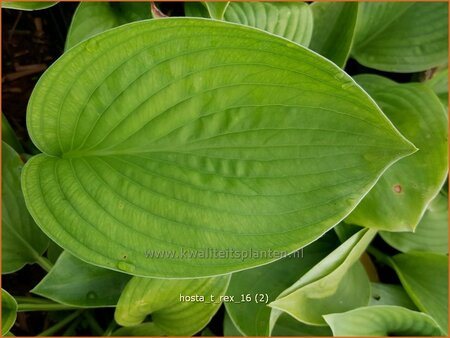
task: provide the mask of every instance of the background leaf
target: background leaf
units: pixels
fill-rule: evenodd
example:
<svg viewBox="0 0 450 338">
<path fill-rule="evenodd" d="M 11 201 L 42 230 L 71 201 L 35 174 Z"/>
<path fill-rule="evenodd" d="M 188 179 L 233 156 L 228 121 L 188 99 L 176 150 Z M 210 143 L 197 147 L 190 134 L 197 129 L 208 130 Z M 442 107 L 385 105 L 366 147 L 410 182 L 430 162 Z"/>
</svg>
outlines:
<svg viewBox="0 0 450 338">
<path fill-rule="evenodd" d="M 360 6 L 352 55 L 362 65 L 379 70 L 393 72 L 415 72 L 425 70 L 448 63 L 448 7 L 446 2 L 418 2 L 394 3 L 382 2 L 378 3 L 362 2 Z"/>
<path fill-rule="evenodd" d="M 24 168 L 24 190 L 28 208 L 38 223 L 55 242 L 83 260 L 96 265 L 138 275 L 157 277 L 195 277 L 216 275 L 257 266 L 273 261 L 314 241 L 349 213 L 389 165 L 416 149 L 397 131 L 368 96 L 337 66 L 305 48 L 255 29 L 214 20 L 173 18 L 138 22 L 107 31 L 79 44 L 63 55 L 41 78 L 30 99 L 27 118 L 30 135 L 44 154 L 33 157 Z M 226 258 L 216 257 L 223 251 Z"/>
<path fill-rule="evenodd" d="M 2 336 L 6 335 L 14 324 L 16 320 L 17 312 L 17 303 L 15 300 L 6 290 L 2 289 L 1 292 L 1 298 L 2 302 L 1 313 L 2 314 L 1 319 L 2 329 L 1 327 Z"/>
<path fill-rule="evenodd" d="M 181 335 L 192 335 L 202 329 L 211 319 L 221 305 L 220 296 L 225 295 L 230 279 L 230 275 L 201 279 L 165 279 L 154 279 L 133 277 L 127 285 L 118 302 L 115 314 L 116 321 L 122 326 L 133 326 L 141 324 L 149 314 L 154 325 L 146 323 L 144 328 L 163 332 L 168 336 Z M 180 296 L 203 296 L 205 300 L 198 302 L 182 301 Z"/>
<path fill-rule="evenodd" d="M 25 264 L 37 262 L 48 246 L 48 239 L 40 230 L 36 225 L 27 210 L 22 193 L 20 178 L 23 162 L 14 149 L 4 142 L 2 142 L 2 273 L 10 273 L 21 269 Z"/>
<path fill-rule="evenodd" d="M 280 293 L 290 286 L 335 248 L 339 241 L 335 235 L 331 232 L 306 247 L 295 256 L 290 256 L 269 264 L 260 267 L 239 272 L 233 274 L 231 280 L 227 293 L 234 296 L 236 300 L 240 300 L 243 295 L 251 295 L 252 301 L 242 303 L 230 302 L 225 304 L 226 309 L 236 326 L 247 336 L 269 336 L 269 323 L 271 308 L 264 303 L 258 303 L 254 301 L 253 295 L 258 294 L 267 294 L 269 302 L 276 299 Z M 286 325 L 289 326 L 287 321 Z"/>
<path fill-rule="evenodd" d="M 417 308 L 401 285 L 380 283 L 371 283 L 371 291 L 372 295 L 370 300 L 369 305 L 394 305 L 399 306 L 413 310 L 417 310 Z"/>
<path fill-rule="evenodd" d="M 3 141 L 13 148 L 19 154 L 24 152 L 23 148 L 16 136 L 14 131 L 11 127 L 8 121 L 2 112 L 2 132 L 1 136 Z"/>
<path fill-rule="evenodd" d="M 343 313 L 325 315 L 324 318 L 331 328 L 334 336 L 441 336 L 442 332 L 431 317 L 425 314 L 400 307 L 383 305 L 384 306 L 375 306 L 363 307 Z"/>
<path fill-rule="evenodd" d="M 64 304 L 83 307 L 100 307 L 115 306 L 123 289 L 131 277 L 128 275 L 97 267 L 84 262 L 78 259 L 66 252 L 63 252 L 50 272 L 45 277 L 31 292 Z"/>
<path fill-rule="evenodd" d="M 282 37 L 308 47 L 311 39 L 313 28 L 313 17 L 311 9 L 306 3 L 300 2 L 230 2 L 224 15 L 225 20 L 231 22 L 257 28 Z M 208 12 L 197 2 L 185 2 L 184 6 L 185 10 L 186 16 L 199 17 L 209 17 Z"/>
<path fill-rule="evenodd" d="M 444 68 L 439 70 L 438 70 L 431 79 L 424 83 L 431 88 L 436 94 L 445 108 L 447 114 L 448 116 L 448 66 Z"/>
<path fill-rule="evenodd" d="M 28 11 L 45 9 L 53 6 L 57 4 L 59 2 L 41 2 L 43 1 L 38 2 L 18 1 L 11 1 L 3 0 L 1 3 L 2 8 L 14 9 L 19 10 L 23 10 Z"/>
<path fill-rule="evenodd" d="M 448 238 L 447 234 L 448 228 L 448 198 L 442 194 L 438 194 L 428 206 L 424 215 L 417 227 L 414 233 L 404 232 L 406 233 L 381 232 L 380 235 L 387 243 L 398 250 L 403 252 L 418 251 L 426 251 L 445 254 L 448 254 Z"/>
<path fill-rule="evenodd" d="M 308 47 L 334 62 L 340 67 L 344 68 L 351 50 L 358 12 L 358 2 L 315 2 L 309 7 L 312 9 L 314 25 L 310 46 Z"/>
<path fill-rule="evenodd" d="M 353 236 L 332 252 L 304 275 L 294 284 L 283 292 L 270 306 L 275 309 L 272 313 L 271 320 L 272 326 L 280 310 L 289 314 L 301 322 L 314 325 L 325 325 L 322 315 L 335 312 L 342 312 L 368 304 L 370 295 L 370 286 L 368 278 L 362 266 L 357 263 L 361 255 L 375 235 L 376 231 L 364 229 Z"/>
<path fill-rule="evenodd" d="M 374 187 L 350 215 L 345 222 L 390 231 L 413 231 L 423 215 L 429 203 L 436 195 L 442 186 L 447 175 L 448 163 L 447 144 L 448 140 L 447 119 L 435 94 L 423 84 L 413 83 L 387 85 L 392 82 L 381 80 L 375 75 L 361 75 L 354 78 L 366 89 L 397 128 L 419 148 L 416 153 L 396 163 L 386 171 Z M 381 82 L 387 84 L 382 87 Z"/>
<path fill-rule="evenodd" d="M 150 2 L 80 2 L 72 18 L 72 21 L 67 36 L 65 46 L 65 51 L 71 48 L 76 44 L 104 31 L 130 22 L 152 18 L 151 11 Z"/>
<path fill-rule="evenodd" d="M 405 254 L 399 254 L 393 257 L 394 267 L 398 275 L 403 286 L 413 301 L 420 310 L 425 312 L 435 319 L 442 331 L 447 335 L 448 327 L 448 257 L 444 255 L 429 253 L 412 252 Z"/>
</svg>

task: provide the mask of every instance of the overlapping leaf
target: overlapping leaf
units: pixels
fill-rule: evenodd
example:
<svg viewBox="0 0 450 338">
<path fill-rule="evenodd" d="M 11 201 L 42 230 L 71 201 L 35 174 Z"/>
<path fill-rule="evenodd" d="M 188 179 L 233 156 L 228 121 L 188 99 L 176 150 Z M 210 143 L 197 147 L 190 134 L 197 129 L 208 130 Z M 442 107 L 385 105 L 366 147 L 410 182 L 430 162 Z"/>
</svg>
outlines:
<svg viewBox="0 0 450 338">
<path fill-rule="evenodd" d="M 332 233 L 326 235 L 293 255 L 277 261 L 273 263 L 233 274 L 227 294 L 234 296 L 236 300 L 241 300 L 242 295 L 251 295 L 252 301 L 246 302 L 230 302 L 225 304 L 227 311 L 240 331 L 247 336 L 265 336 L 269 335 L 269 323 L 271 308 L 264 302 L 256 302 L 253 295 L 260 294 L 267 294 L 269 301 L 275 300 L 281 292 L 288 288 L 317 263 L 335 248 L 339 241 L 335 235 Z"/>
<path fill-rule="evenodd" d="M 59 2 L 42 1 L 36 2 L 38 1 L 32 2 L 34 1 L 28 2 L 30 1 L 9 1 L 5 0 L 1 2 L 1 4 L 2 8 L 6 8 L 13 9 L 30 11 L 35 10 L 45 9 L 53 6 Z"/>
<path fill-rule="evenodd" d="M 346 220 L 351 223 L 389 231 L 413 231 L 423 215 L 429 203 L 438 193 L 447 175 L 448 165 L 447 145 L 448 141 L 447 119 L 441 104 L 434 93 L 427 86 L 418 83 L 398 84 L 375 75 L 363 75 L 354 77 L 371 95 L 397 128 L 420 149 L 414 154 L 398 162 L 388 169 L 369 193 Z"/>
<path fill-rule="evenodd" d="M 274 309 L 271 315 L 271 328 L 282 311 L 287 313 L 304 323 L 315 325 L 326 325 L 322 315 L 337 312 L 343 312 L 368 304 L 370 296 L 370 285 L 367 275 L 360 264 L 356 264 L 368 245 L 375 235 L 377 231 L 364 229 L 353 236 L 332 252 L 304 275 L 294 284 L 283 292 L 270 306 Z"/>
<path fill-rule="evenodd" d="M 207 1 L 203 2 L 203 3 L 205 7 L 206 7 L 211 18 L 221 20 L 223 20 L 224 16 L 224 14 L 229 4 L 230 3 L 226 1 L 220 2 L 210 2 Z"/>
<path fill-rule="evenodd" d="M 78 43 L 85 40 L 90 37 L 104 31 L 130 22 L 147 19 L 151 18 L 150 4 L 145 2 L 80 2 L 72 18 L 72 21 L 66 38 L 65 49 L 69 49 Z"/>
<path fill-rule="evenodd" d="M 399 306 L 413 310 L 417 310 L 417 308 L 412 301 L 401 285 L 394 284 L 376 283 L 371 283 L 371 289 L 372 295 L 370 300 L 369 305 L 392 305 Z"/>
<path fill-rule="evenodd" d="M 358 2 L 314 2 L 311 6 L 314 22 L 313 27 L 313 32 L 309 48 L 315 51 L 334 62 L 339 66 L 343 68 L 345 65 L 351 50 L 358 12 Z"/>
<path fill-rule="evenodd" d="M 448 70 L 448 66 L 443 69 L 439 69 L 435 75 L 429 80 L 424 83 L 429 86 L 438 96 L 441 102 L 446 109 L 446 113 L 448 114 L 448 75 L 449 77 Z"/>
<path fill-rule="evenodd" d="M 1 291 L 2 308 L 1 306 L 1 323 L 2 327 L 1 328 L 2 336 L 6 335 L 14 324 L 16 320 L 17 312 L 17 303 L 13 297 L 6 291 L 3 288 Z"/>
<path fill-rule="evenodd" d="M 300 2 L 239 2 L 230 2 L 224 14 L 224 19 L 227 21 L 241 24 L 261 29 L 288 39 L 295 42 L 307 46 L 310 44 L 313 28 L 313 17 L 311 9 L 306 3 Z M 208 13 L 199 3 L 193 2 L 185 2 L 185 11 L 187 16 L 209 17 Z"/>
<path fill-rule="evenodd" d="M 255 29 L 213 20 L 177 18 L 138 22 L 104 32 L 76 46 L 62 56 L 43 76 L 33 92 L 28 109 L 27 121 L 31 138 L 44 153 L 31 159 L 24 168 L 23 183 L 27 205 L 39 225 L 56 243 L 87 262 L 137 275 L 160 277 L 195 277 L 216 275 L 257 266 L 278 259 L 280 253 L 290 253 L 314 241 L 348 214 L 373 185 L 386 168 L 398 159 L 415 151 L 411 143 L 402 137 L 368 96 L 338 67 L 303 47 Z M 268 254 L 269 249 L 277 252 L 278 256 Z"/>
<path fill-rule="evenodd" d="M 413 252 L 405 254 L 400 254 L 393 257 L 394 267 L 405 289 L 418 308 L 433 317 L 443 332 L 447 335 L 448 329 L 448 256 L 423 252 Z"/>
<path fill-rule="evenodd" d="M 413 72 L 422 71 L 448 63 L 448 7 L 446 2 L 361 2 L 359 11 L 355 38 L 352 55 L 360 63 L 371 68 L 385 71 L 398 72 Z"/>
<path fill-rule="evenodd" d="M 383 232 L 380 233 L 383 239 L 392 246 L 398 250 L 403 252 L 416 251 L 426 251 L 445 254 L 448 254 L 448 238 L 447 234 L 448 228 L 448 198 L 442 194 L 438 194 L 434 200 L 429 204 L 425 213 L 414 233 L 407 232 L 403 233 Z"/>
<path fill-rule="evenodd" d="M 13 148 L 19 154 L 24 152 L 23 148 L 14 132 L 14 131 L 6 118 L 2 112 L 2 131 L 1 136 L 3 141 Z"/>
<path fill-rule="evenodd" d="M 376 306 L 363 307 L 343 313 L 330 314 L 323 316 L 331 328 L 334 336 L 430 336 L 442 336 L 442 332 L 439 328 L 434 320 L 428 315 L 397 306 L 380 305 Z"/>
<path fill-rule="evenodd" d="M 2 142 L 2 273 L 9 273 L 14 272 L 22 268 L 25 264 L 36 262 L 46 249 L 48 244 L 48 239 L 36 225 L 26 208 L 21 188 L 20 177 L 23 165 L 23 161 L 13 148 L 4 142 Z"/>
<path fill-rule="evenodd" d="M 100 307 L 115 306 L 123 289 L 130 278 L 128 275 L 97 267 L 86 263 L 78 259 L 66 252 L 63 252 L 50 272 L 46 276 L 32 291 L 34 293 L 64 304 L 83 307 Z"/>
<path fill-rule="evenodd" d="M 210 320 L 219 308 L 221 304 L 220 296 L 225 295 L 230 279 L 230 275 L 200 279 L 174 279 L 170 280 L 133 277 L 127 285 L 118 302 L 115 314 L 116 321 L 123 326 L 134 326 L 142 324 L 136 328 L 147 331 L 137 331 L 141 333 L 149 332 L 161 332 L 166 335 L 172 336 L 177 335 L 189 336 L 201 330 Z M 193 300 L 182 299 L 181 296 L 196 297 L 194 296 L 204 297 L 203 299 L 197 298 Z M 142 323 L 148 315 L 151 315 L 151 323 Z M 121 333 L 129 332 L 128 330 Z"/>
</svg>

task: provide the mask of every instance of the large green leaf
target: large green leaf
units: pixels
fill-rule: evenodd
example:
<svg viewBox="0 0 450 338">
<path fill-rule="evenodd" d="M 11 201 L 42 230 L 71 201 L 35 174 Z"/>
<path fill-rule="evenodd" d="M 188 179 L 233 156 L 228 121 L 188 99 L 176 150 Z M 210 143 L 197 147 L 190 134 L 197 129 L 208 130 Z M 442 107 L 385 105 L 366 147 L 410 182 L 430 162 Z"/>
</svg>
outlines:
<svg viewBox="0 0 450 338">
<path fill-rule="evenodd" d="M 286 289 L 299 279 L 304 274 L 334 249 L 339 241 L 335 235 L 331 232 L 293 255 L 277 261 L 273 263 L 233 274 L 227 294 L 235 297 L 236 302 L 230 302 L 225 304 L 227 311 L 235 324 L 241 332 L 248 336 L 269 336 L 269 322 L 271 309 L 267 306 L 266 302 L 256 302 L 259 298 L 260 294 L 267 295 L 268 302 L 276 299 L 282 291 Z M 251 301 L 245 301 L 245 295 L 250 295 Z M 240 301 L 244 296 L 244 302 Z"/>
<path fill-rule="evenodd" d="M 305 48 L 256 29 L 214 20 L 174 18 L 138 22 L 107 31 L 77 45 L 62 56 L 42 77 L 34 90 L 28 106 L 27 124 L 33 142 L 44 152 L 28 161 L 23 174 L 23 186 L 28 207 L 38 224 L 56 243 L 87 262 L 137 275 L 159 277 L 195 277 L 216 275 L 257 266 L 273 261 L 314 241 L 348 214 L 373 185 L 386 168 L 400 158 L 415 151 L 414 146 L 401 136 L 370 98 L 337 66 Z"/>
<path fill-rule="evenodd" d="M 23 148 L 16 136 L 14 131 L 6 118 L 2 112 L 1 135 L 2 141 L 6 142 L 9 145 L 19 154 L 24 152 Z"/>
<path fill-rule="evenodd" d="M 345 65 L 351 50 L 358 12 L 358 2 L 315 2 L 311 5 L 314 21 L 314 26 L 310 46 L 308 47 L 334 62 L 339 66 L 343 68 Z"/>
<path fill-rule="evenodd" d="M 378 3 L 368 2 L 362 2 L 359 9 L 355 38 L 352 55 L 358 62 L 368 67 L 390 72 L 415 72 L 424 70 L 448 63 L 448 4 L 444 2 L 382 2 Z"/>
<path fill-rule="evenodd" d="M 46 249 L 48 244 L 48 239 L 36 225 L 27 210 L 25 204 L 21 188 L 20 177 L 23 166 L 23 161 L 13 148 L 4 142 L 2 142 L 2 273 L 9 273 L 14 272 L 22 268 L 26 263 L 33 263 L 37 261 Z"/>
<path fill-rule="evenodd" d="M 272 327 L 280 313 L 284 311 L 303 323 L 315 325 L 326 325 L 322 315 L 337 312 L 342 312 L 369 304 L 370 295 L 370 284 L 367 276 L 361 264 L 357 264 L 361 255 L 375 235 L 377 231 L 365 229 L 360 231 L 346 241 L 305 274 L 293 285 L 281 293 L 277 300 L 269 304 L 273 309 L 271 316 L 271 327 Z"/>
<path fill-rule="evenodd" d="M 72 18 L 66 40 L 65 49 L 69 49 L 78 43 L 88 38 L 104 31 L 130 22 L 147 19 L 151 18 L 151 14 L 150 3 L 144 2 L 80 2 Z"/>
<path fill-rule="evenodd" d="M 397 306 L 382 305 L 376 306 L 363 307 L 343 313 L 330 314 L 323 316 L 331 328 L 334 336 L 356 336 L 360 337 L 365 336 L 440 336 L 443 334 L 434 320 L 428 315 Z"/>
<path fill-rule="evenodd" d="M 59 2 L 52 2 L 48 1 L 44 2 L 42 1 L 38 2 L 20 1 L 11 1 L 3 0 L 1 3 L 1 7 L 4 8 L 22 10 L 26 10 L 28 11 L 44 9 L 51 7 L 58 3 Z"/>
<path fill-rule="evenodd" d="M 394 267 L 405 289 L 413 301 L 420 310 L 425 312 L 434 318 L 442 330 L 447 336 L 448 326 L 448 256 L 430 253 L 411 252 L 406 254 L 399 254 L 393 257 Z"/>
<path fill-rule="evenodd" d="M 396 163 L 385 172 L 375 186 L 350 215 L 346 220 L 351 223 L 389 231 L 413 231 L 423 215 L 429 203 L 438 193 L 447 176 L 448 164 L 447 146 L 448 142 L 447 118 L 437 97 L 427 86 L 417 83 L 397 84 L 374 75 L 362 75 L 354 77 L 371 95 L 398 129 L 419 148 L 418 152 Z"/>
<path fill-rule="evenodd" d="M 401 285 L 392 284 L 376 283 L 371 283 L 371 299 L 368 305 L 392 305 L 399 306 L 413 310 L 417 310 L 417 308 L 412 301 Z"/>
<path fill-rule="evenodd" d="M 61 303 L 75 306 L 86 307 L 103 307 L 116 305 L 122 290 L 130 278 L 128 275 L 97 267 L 84 262 L 78 259 L 66 252 L 63 252 L 52 269 L 46 276 L 32 291 L 34 293 Z"/>
<path fill-rule="evenodd" d="M 403 252 L 416 251 L 426 251 L 447 254 L 448 252 L 448 198 L 442 194 L 438 194 L 436 198 L 429 204 L 425 213 L 414 233 L 407 232 L 405 233 L 381 232 L 380 234 L 385 241 L 398 250 Z"/>
<path fill-rule="evenodd" d="M 3 289 L 1 289 L 1 326 L 2 324 L 1 330 L 2 336 L 6 335 L 14 324 L 16 320 L 17 312 L 17 303 L 13 297 L 9 293 Z"/>
<path fill-rule="evenodd" d="M 141 324 L 151 314 L 151 324 L 147 323 L 143 324 L 147 330 L 160 331 L 169 336 L 180 335 L 186 336 L 194 334 L 199 331 L 208 323 L 219 308 L 222 302 L 220 297 L 225 295 L 230 279 L 230 275 L 200 279 L 153 279 L 137 277 L 133 277 L 125 288 L 118 302 L 115 314 L 116 321 L 122 326 L 133 326 Z"/>
<path fill-rule="evenodd" d="M 224 19 L 227 21 L 258 28 L 290 40 L 307 47 L 311 39 L 313 28 L 313 17 L 311 9 L 306 3 L 300 2 L 230 2 L 224 15 Z M 195 2 L 185 2 L 185 11 L 187 16 L 209 17 L 208 12 L 204 10 L 200 4 Z"/>
</svg>

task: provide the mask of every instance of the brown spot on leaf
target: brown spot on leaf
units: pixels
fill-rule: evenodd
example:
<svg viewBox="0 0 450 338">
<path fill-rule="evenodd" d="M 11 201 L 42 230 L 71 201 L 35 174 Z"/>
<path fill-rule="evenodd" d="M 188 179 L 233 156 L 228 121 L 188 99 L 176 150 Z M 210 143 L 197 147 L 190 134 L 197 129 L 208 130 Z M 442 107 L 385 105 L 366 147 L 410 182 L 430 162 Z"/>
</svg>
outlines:
<svg viewBox="0 0 450 338">
<path fill-rule="evenodd" d="M 401 193 L 402 191 L 402 186 L 399 184 L 397 184 L 393 186 L 393 189 L 395 193 Z"/>
</svg>

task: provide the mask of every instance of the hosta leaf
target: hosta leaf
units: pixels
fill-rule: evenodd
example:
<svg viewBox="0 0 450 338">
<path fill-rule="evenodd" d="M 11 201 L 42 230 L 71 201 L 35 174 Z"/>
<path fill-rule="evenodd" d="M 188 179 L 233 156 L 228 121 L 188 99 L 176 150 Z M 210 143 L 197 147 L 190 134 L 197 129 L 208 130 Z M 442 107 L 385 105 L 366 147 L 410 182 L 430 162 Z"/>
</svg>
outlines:
<svg viewBox="0 0 450 338">
<path fill-rule="evenodd" d="M 429 314 L 434 318 L 442 330 L 447 336 L 448 326 L 448 256 L 430 253 L 412 252 L 407 254 L 399 254 L 393 257 L 394 267 L 405 289 L 413 301 L 420 310 Z"/>
<path fill-rule="evenodd" d="M 368 67 L 390 72 L 413 72 L 422 71 L 448 62 L 448 4 L 444 2 L 408 2 L 404 3 L 388 2 L 373 3 L 369 2 L 362 2 L 359 9 L 355 38 L 352 55 L 358 62 Z"/>
<path fill-rule="evenodd" d="M 293 252 L 315 240 L 349 213 L 390 164 L 415 150 L 411 143 L 402 137 L 368 96 L 338 67 L 307 49 L 259 30 L 214 20 L 174 18 L 137 22 L 102 33 L 78 45 L 67 52 L 42 76 L 32 95 L 28 108 L 27 123 L 32 140 L 44 153 L 29 160 L 24 168 L 23 183 L 27 205 L 39 225 L 59 245 L 87 262 L 137 275 L 159 277 L 195 277 L 216 275 L 257 266 L 280 258 L 280 254 Z"/>
<path fill-rule="evenodd" d="M 72 18 L 66 40 L 65 49 L 69 49 L 78 43 L 88 38 L 104 31 L 130 22 L 152 18 L 151 17 L 150 3 L 144 2 L 80 2 Z"/>
<path fill-rule="evenodd" d="M 343 68 L 348 58 L 352 45 L 358 11 L 358 2 L 314 2 L 311 6 L 314 22 L 314 26 L 311 41 L 309 48 L 317 52 L 335 63 L 339 66 Z"/>
<path fill-rule="evenodd" d="M 23 165 L 23 161 L 13 148 L 4 142 L 2 142 L 2 273 L 9 273 L 14 272 L 22 268 L 25 264 L 36 262 L 46 249 L 48 244 L 48 239 L 36 225 L 27 210 L 25 204 L 21 188 L 20 177 Z"/>
<path fill-rule="evenodd" d="M 227 312 L 225 312 L 223 326 L 223 330 L 224 336 L 243 336 L 243 335 L 235 325 Z"/>
<path fill-rule="evenodd" d="M 437 71 L 437 73 L 429 80 L 424 83 L 431 88 L 438 96 L 441 102 L 446 109 L 448 115 L 448 75 L 449 77 L 448 71 L 448 67 Z"/>
<path fill-rule="evenodd" d="M 35 10 L 45 9 L 53 6 L 59 2 L 39 2 L 17 1 L 11 1 L 3 0 L 1 3 L 2 8 L 7 8 L 11 9 L 24 10 L 30 11 Z"/>
<path fill-rule="evenodd" d="M 2 129 L 1 133 L 2 141 L 3 141 L 13 148 L 19 154 L 24 152 L 23 148 L 16 136 L 14 131 L 6 118 L 2 112 L 2 123 L 1 125 Z"/>
<path fill-rule="evenodd" d="M 16 320 L 17 310 L 17 303 L 13 297 L 6 291 L 2 289 L 1 292 L 1 298 L 2 302 L 1 311 L 1 322 L 2 326 L 1 328 L 2 336 L 6 335 L 11 328 L 14 324 Z"/>
<path fill-rule="evenodd" d="M 274 309 L 271 316 L 271 327 L 282 310 L 302 322 L 314 325 L 325 325 L 322 315 L 337 312 L 342 312 L 368 304 L 370 295 L 370 284 L 367 276 L 362 266 L 357 263 L 361 255 L 375 235 L 376 231 L 364 229 L 350 238 L 327 256 L 304 275 L 294 284 L 283 292 L 270 306 Z"/>
<path fill-rule="evenodd" d="M 66 252 L 63 252 L 50 272 L 45 277 L 32 291 L 34 293 L 61 303 L 75 306 L 86 307 L 103 307 L 116 305 L 122 290 L 130 278 L 128 275 L 97 267 L 84 262 L 78 259 Z"/>
<path fill-rule="evenodd" d="M 405 233 L 381 232 L 380 234 L 385 241 L 398 250 L 403 252 L 416 251 L 426 251 L 447 254 L 448 252 L 448 238 L 447 234 L 448 228 L 448 198 L 442 194 L 438 194 L 434 200 L 429 204 L 425 213 L 414 233 L 407 232 Z"/>
<path fill-rule="evenodd" d="M 332 332 L 328 326 L 322 326 L 308 325 L 301 322 L 286 314 L 282 314 L 276 323 L 272 331 L 271 336 L 294 336 L 298 337 L 311 336 L 332 336 Z"/>
<path fill-rule="evenodd" d="M 387 170 L 369 193 L 346 220 L 351 223 L 389 231 L 413 231 L 423 215 L 429 203 L 439 191 L 447 175 L 448 165 L 447 145 L 448 141 L 447 119 L 435 94 L 423 84 L 415 83 L 389 85 L 390 81 L 381 80 L 375 75 L 364 75 L 354 77 L 371 95 L 398 129 L 418 147 L 419 151 L 409 157 L 399 161 Z M 381 83 L 387 84 L 382 87 Z"/>
<path fill-rule="evenodd" d="M 125 288 L 118 302 L 115 314 L 116 321 L 122 326 L 133 326 L 141 324 L 147 316 L 151 315 L 152 324 L 144 323 L 146 330 L 153 326 L 153 330 L 159 330 L 166 335 L 191 335 L 201 330 L 210 320 L 219 308 L 221 304 L 220 297 L 225 295 L 229 283 L 230 275 L 200 279 L 153 279 L 137 277 L 133 277 Z M 187 300 L 181 296 L 198 297 L 193 300 Z"/>
<path fill-rule="evenodd" d="M 220 2 L 208 2 L 206 1 L 201 3 L 207 8 L 209 14 L 211 18 L 221 20 L 223 20 L 224 16 L 224 14 L 229 4 L 230 3 L 226 1 Z"/>
<path fill-rule="evenodd" d="M 434 320 L 428 315 L 397 306 L 392 306 L 385 305 L 381 306 L 375 306 L 363 307 L 343 313 L 330 314 L 323 316 L 331 328 L 334 336 L 430 336 L 440 336 L 443 334 Z"/>
<path fill-rule="evenodd" d="M 250 295 L 253 301 L 247 302 L 233 302 L 225 303 L 227 311 L 240 331 L 249 336 L 269 336 L 269 323 L 271 308 L 264 302 L 256 302 L 253 295 L 260 294 L 267 294 L 269 302 L 276 299 L 282 291 L 286 289 L 299 279 L 304 274 L 334 249 L 339 241 L 333 233 L 331 232 L 293 255 L 277 261 L 273 263 L 233 274 L 227 294 L 234 296 L 236 301 L 240 301 L 243 295 Z"/>
<path fill-rule="evenodd" d="M 306 3 L 300 2 L 230 2 L 223 18 L 227 21 L 258 28 L 306 46 L 310 43 L 313 29 L 313 17 L 311 9 Z M 208 17 L 209 15 L 199 3 L 193 2 L 185 2 L 185 11 L 187 16 L 193 16 Z"/>
<path fill-rule="evenodd" d="M 394 305 L 399 306 L 413 310 L 417 310 L 417 308 L 403 288 L 399 285 L 393 284 L 375 283 L 371 283 L 371 288 L 372 292 L 371 299 L 368 305 Z"/>
</svg>

